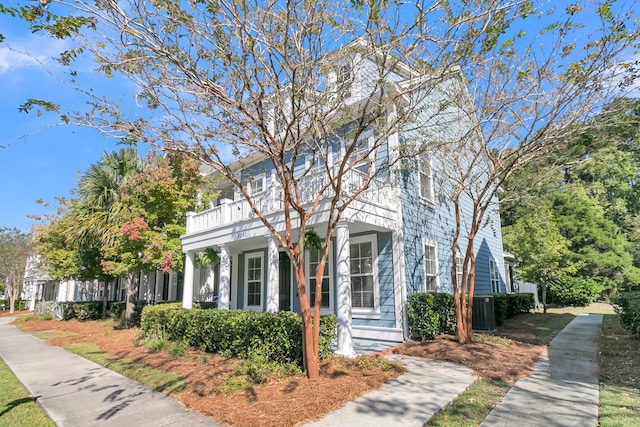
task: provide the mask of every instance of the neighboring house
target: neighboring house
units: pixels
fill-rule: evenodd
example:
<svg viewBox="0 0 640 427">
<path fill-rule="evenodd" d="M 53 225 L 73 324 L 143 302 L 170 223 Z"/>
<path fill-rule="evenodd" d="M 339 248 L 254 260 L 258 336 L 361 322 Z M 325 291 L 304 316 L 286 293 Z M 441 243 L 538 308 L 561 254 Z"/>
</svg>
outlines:
<svg viewBox="0 0 640 427">
<path fill-rule="evenodd" d="M 370 187 L 344 213 L 333 238 L 322 287 L 322 313 L 351 313 L 351 328 L 348 333 L 358 345 L 365 347 L 372 343 L 398 343 L 409 338 L 405 312 L 407 295 L 418 292 L 452 292 L 451 242 L 455 224 L 453 210 L 434 178 L 432 159 L 425 155 L 417 163 L 373 180 Z M 210 210 L 187 213 L 186 234 L 181 238 L 186 256 L 183 306 L 191 307 L 191 294 L 212 293 L 219 297 L 218 308 L 266 311 L 285 310 L 299 312 L 299 303 L 289 258 L 236 188 L 222 186 L 220 198 Z M 476 264 L 476 293 L 506 292 L 500 220 L 497 206 L 487 213 L 486 226 L 481 228 L 475 240 Z M 283 208 L 282 190 L 268 161 L 255 155 L 242 160 L 243 169 L 239 173 L 262 210 L 280 231 L 285 228 L 276 218 Z M 301 192 L 311 198 L 327 177 L 320 171 L 308 174 Z M 220 262 L 204 271 L 196 265 L 197 254 L 213 247 L 219 254 Z M 375 163 L 383 163 L 406 134 L 401 130 L 387 140 Z M 318 252 L 312 250 L 305 256 L 307 281 L 314 286 Z M 308 225 L 322 237 L 327 212 L 320 209 Z M 359 184 L 364 177 L 355 167 L 342 180 Z M 338 353 L 353 354 L 353 345 L 348 340 Z M 464 233 L 458 246 L 461 253 L 467 248 Z M 337 161 L 344 151 L 338 146 L 332 150 Z M 400 71 L 394 76 L 401 85 L 404 77 Z M 301 168 L 306 168 L 305 159 L 301 159 Z M 469 206 L 465 204 L 463 211 L 469 213 Z M 346 271 L 340 264 L 350 266 Z"/>
<path fill-rule="evenodd" d="M 22 299 L 28 301 L 27 306 L 28 310 L 34 310 L 37 302 L 46 301 L 66 302 L 71 301 L 102 301 L 104 293 L 104 284 L 93 281 L 84 281 L 69 279 L 59 281 L 51 279 L 46 273 L 46 268 L 40 255 L 33 253 L 27 258 L 22 295 Z M 148 303 L 164 301 L 177 301 L 182 299 L 182 274 L 174 272 L 164 273 L 159 271 L 148 273 L 138 273 L 135 278 L 139 284 L 139 299 Z M 124 301 L 126 297 L 126 277 L 120 277 L 108 286 L 108 301 Z M 39 224 L 33 224 L 30 234 L 31 241 L 37 238 L 38 232 L 47 226 Z M 197 300 L 202 301 L 212 301 L 213 293 L 203 295 Z"/>
</svg>

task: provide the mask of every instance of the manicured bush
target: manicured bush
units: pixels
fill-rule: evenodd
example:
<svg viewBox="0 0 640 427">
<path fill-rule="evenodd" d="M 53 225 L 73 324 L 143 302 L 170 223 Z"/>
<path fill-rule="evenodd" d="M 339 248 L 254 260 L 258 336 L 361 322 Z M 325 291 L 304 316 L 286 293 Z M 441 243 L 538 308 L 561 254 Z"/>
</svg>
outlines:
<svg viewBox="0 0 640 427">
<path fill-rule="evenodd" d="M 516 293 L 512 294 L 496 293 L 492 293 L 494 300 L 494 307 L 496 323 L 499 326 L 503 324 L 505 320 L 519 314 L 527 313 L 534 308 L 535 302 L 534 295 L 530 293 Z"/>
<path fill-rule="evenodd" d="M 102 301 L 88 301 L 86 302 L 81 302 L 73 303 L 72 307 L 73 309 L 73 317 L 81 321 L 93 320 L 97 320 L 101 319 L 102 311 Z"/>
<path fill-rule="evenodd" d="M 610 298 L 610 301 L 613 305 L 616 313 L 618 313 L 620 322 L 623 327 L 633 333 L 636 337 L 640 339 L 640 291 L 634 291 L 630 292 L 624 292 L 616 295 Z"/>
<path fill-rule="evenodd" d="M 455 334 L 457 330 L 453 295 L 444 293 L 416 293 L 408 296 L 407 307 L 407 313 L 409 322 L 409 326 L 413 336 L 422 340 L 433 339 L 434 336 L 444 334 Z"/>
<path fill-rule="evenodd" d="M 254 357 L 258 354 L 266 361 L 302 364 L 302 323 L 299 314 L 284 311 L 276 313 L 254 312 L 235 310 L 183 309 L 179 303 L 144 307 L 142 314 L 141 331 L 145 337 L 165 339 L 174 342 L 184 342 L 188 345 L 208 352 L 242 358 Z M 330 342 L 335 337 L 336 319 L 334 315 L 321 316 L 321 328 L 319 348 L 320 357 L 324 358 L 331 354 Z"/>
<path fill-rule="evenodd" d="M 550 283 L 548 288 L 553 302 L 558 304 L 574 306 L 586 306 L 597 300 L 601 295 L 604 287 L 596 281 L 591 279 L 587 279 L 579 277 L 563 276 Z"/>
</svg>

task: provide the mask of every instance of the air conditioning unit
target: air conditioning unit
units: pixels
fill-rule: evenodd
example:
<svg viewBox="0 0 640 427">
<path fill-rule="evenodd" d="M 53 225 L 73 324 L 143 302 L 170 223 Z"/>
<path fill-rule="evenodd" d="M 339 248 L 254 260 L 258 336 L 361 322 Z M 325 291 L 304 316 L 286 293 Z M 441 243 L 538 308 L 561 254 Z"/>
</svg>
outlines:
<svg viewBox="0 0 640 427">
<path fill-rule="evenodd" d="M 487 295 L 479 295 L 473 297 L 472 314 L 472 329 L 478 331 L 496 331 L 497 326 L 495 316 L 494 301 L 493 296 Z"/>
</svg>

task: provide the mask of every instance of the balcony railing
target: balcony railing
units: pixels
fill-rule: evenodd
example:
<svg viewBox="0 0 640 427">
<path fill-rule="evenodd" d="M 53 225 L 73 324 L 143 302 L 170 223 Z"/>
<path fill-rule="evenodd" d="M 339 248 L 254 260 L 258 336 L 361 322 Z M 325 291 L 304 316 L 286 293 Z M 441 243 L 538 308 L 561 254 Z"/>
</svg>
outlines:
<svg viewBox="0 0 640 427">
<path fill-rule="evenodd" d="M 240 194 L 236 194 L 236 200 L 226 199 L 221 199 L 219 205 L 211 209 L 201 212 L 188 212 L 187 217 L 187 235 L 224 226 L 238 222 L 257 218 L 246 199 Z M 268 177 L 265 192 L 253 196 L 252 200 L 259 210 L 266 215 L 274 214 L 283 210 L 284 197 L 282 186 L 278 180 Z M 388 180 L 372 179 L 368 189 L 358 196 L 357 200 L 386 210 L 395 211 L 397 208 L 388 203 L 392 200 L 393 188 Z M 313 202 L 329 179 L 325 171 L 321 173 L 310 173 L 300 181 L 302 204 L 308 204 Z M 343 175 L 342 186 L 343 198 L 362 187 L 366 174 L 354 169 Z M 322 195 L 321 199 L 330 199 L 334 194 L 332 188 L 327 188 Z"/>
</svg>

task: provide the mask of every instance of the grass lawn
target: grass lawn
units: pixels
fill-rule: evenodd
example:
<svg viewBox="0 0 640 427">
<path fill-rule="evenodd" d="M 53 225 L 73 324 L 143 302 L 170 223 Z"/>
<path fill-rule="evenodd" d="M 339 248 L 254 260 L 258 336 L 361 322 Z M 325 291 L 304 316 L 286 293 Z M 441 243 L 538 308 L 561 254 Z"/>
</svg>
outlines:
<svg viewBox="0 0 640 427">
<path fill-rule="evenodd" d="M 56 426 L 45 413 L 4 362 L 0 358 L 0 427 L 33 427 Z"/>
<path fill-rule="evenodd" d="M 186 381 L 184 377 L 165 372 L 146 365 L 114 357 L 105 352 L 101 351 L 97 345 L 92 343 L 77 343 L 63 346 L 63 348 L 105 367 L 119 373 L 124 376 L 136 381 L 154 390 L 170 395 L 183 391 L 186 385 Z"/>
</svg>

